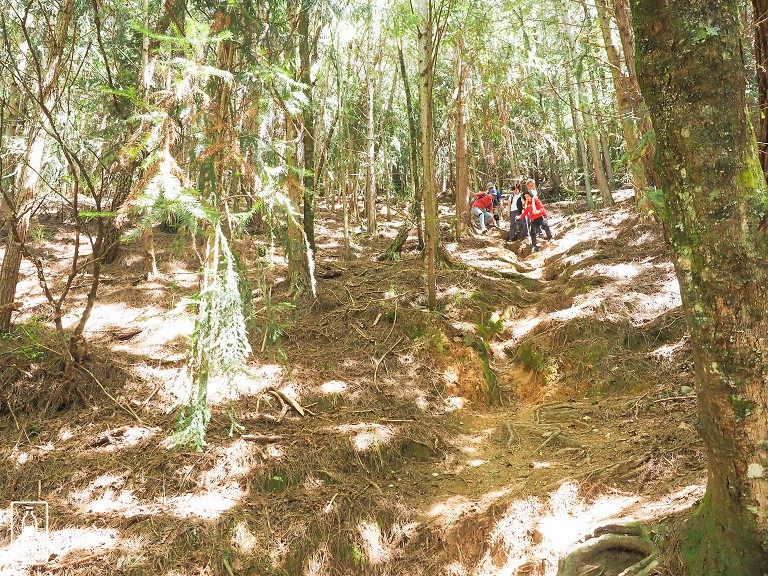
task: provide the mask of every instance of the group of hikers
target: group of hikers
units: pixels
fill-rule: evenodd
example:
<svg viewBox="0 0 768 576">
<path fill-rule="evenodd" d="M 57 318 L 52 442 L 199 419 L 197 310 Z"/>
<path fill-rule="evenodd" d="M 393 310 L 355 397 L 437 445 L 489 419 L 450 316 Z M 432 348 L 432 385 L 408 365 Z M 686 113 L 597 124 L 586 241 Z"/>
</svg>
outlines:
<svg viewBox="0 0 768 576">
<path fill-rule="evenodd" d="M 510 197 L 510 206 L 509 217 L 510 227 L 507 241 L 513 242 L 526 236 L 530 237 L 534 253 L 538 251 L 537 237 L 543 230 L 548 240 L 553 239 L 546 216 L 546 212 L 539 198 L 534 179 L 528 179 L 525 183 L 524 187 L 520 184 L 514 184 L 509 194 L 503 194 L 496 189 L 493 182 L 488 182 L 486 190 L 472 194 L 476 197 L 471 208 L 471 214 L 475 219 L 475 223 L 481 234 L 485 234 L 489 226 L 494 224 L 499 227 L 501 213 L 502 197 Z"/>
</svg>

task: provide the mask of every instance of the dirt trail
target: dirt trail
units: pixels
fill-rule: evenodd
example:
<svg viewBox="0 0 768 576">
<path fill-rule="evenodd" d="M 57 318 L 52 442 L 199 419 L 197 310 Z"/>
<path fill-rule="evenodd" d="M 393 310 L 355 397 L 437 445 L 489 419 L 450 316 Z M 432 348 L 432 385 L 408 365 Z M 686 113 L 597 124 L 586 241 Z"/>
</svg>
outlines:
<svg viewBox="0 0 768 576">
<path fill-rule="evenodd" d="M 639 222 L 630 203 L 587 213 L 566 202 L 548 207 L 555 239 L 533 255 L 527 242 L 506 244 L 504 229 L 444 246 L 460 266 L 438 270 L 439 311 L 427 310 L 422 261 L 412 239 L 398 262 L 375 261 L 400 223 L 384 223 L 383 238 L 353 237 L 354 261 L 343 262 L 337 215 L 319 214 L 319 299 L 297 307 L 281 304 L 284 263 L 278 256 L 270 268 L 256 253 L 270 251 L 258 238 L 241 247 L 254 284 L 253 361 L 237 383 L 211 382 L 212 419 L 204 452 L 164 448 L 175 417 L 167 409 L 184 394 L 178 387 L 193 319 L 182 298 L 194 292 L 195 264 L 190 254 L 179 254 L 174 235 L 156 235 L 163 275 L 141 281 L 141 247 L 128 245 L 121 261 L 105 270 L 105 283 L 87 333 L 92 348 L 87 372 L 78 373 L 78 395 L 69 405 L 50 405 L 58 359 L 45 328 L 45 307 L 31 268 L 23 270 L 29 305 L 20 319 L 28 323 L 27 333 L 0 342 L 4 383 L 0 454 L 10 466 L 0 481 L 0 499 L 49 499 L 57 554 L 42 570 L 46 574 L 279 575 L 555 575 L 558 555 L 599 524 L 629 518 L 652 522 L 687 507 L 701 495 L 703 462 L 694 424 L 691 360 L 673 272 L 654 224 Z M 0 570 L 27 575 L 7 546 L 0 549 Z M 276 389 L 312 411 L 303 418 L 279 400 Z M 52 253 L 70 240 L 64 232 L 50 240 Z"/>
</svg>

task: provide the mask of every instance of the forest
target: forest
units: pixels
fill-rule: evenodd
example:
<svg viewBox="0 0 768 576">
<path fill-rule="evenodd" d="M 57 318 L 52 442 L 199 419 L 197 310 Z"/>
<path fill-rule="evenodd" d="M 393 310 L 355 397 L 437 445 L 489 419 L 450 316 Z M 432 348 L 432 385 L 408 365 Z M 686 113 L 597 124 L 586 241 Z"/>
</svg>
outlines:
<svg viewBox="0 0 768 576">
<path fill-rule="evenodd" d="M 757 576 L 768 573 L 768 9 L 767 0 L 408 0 L 0 0 L 0 575 L 242 576 Z"/>
</svg>

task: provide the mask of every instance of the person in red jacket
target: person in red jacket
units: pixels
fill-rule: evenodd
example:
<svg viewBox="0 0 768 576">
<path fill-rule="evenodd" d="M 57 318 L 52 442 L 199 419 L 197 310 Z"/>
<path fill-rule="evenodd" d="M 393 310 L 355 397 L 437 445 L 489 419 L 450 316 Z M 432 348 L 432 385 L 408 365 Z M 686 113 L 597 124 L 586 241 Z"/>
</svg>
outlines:
<svg viewBox="0 0 768 576">
<path fill-rule="evenodd" d="M 538 248 L 536 239 L 538 234 L 542 228 L 546 234 L 548 240 L 552 240 L 552 235 L 548 223 L 545 210 L 541 202 L 538 197 L 534 197 L 530 190 L 523 191 L 524 210 L 521 215 L 517 217 L 518 219 L 529 218 L 529 232 L 533 248 L 533 252 L 537 252 Z"/>
<path fill-rule="evenodd" d="M 472 194 L 478 198 L 473 203 L 471 209 L 471 214 L 477 219 L 477 223 L 480 233 L 484 234 L 487 232 L 486 225 L 494 219 L 492 210 L 493 204 L 493 197 L 490 193 L 482 192 Z"/>
</svg>

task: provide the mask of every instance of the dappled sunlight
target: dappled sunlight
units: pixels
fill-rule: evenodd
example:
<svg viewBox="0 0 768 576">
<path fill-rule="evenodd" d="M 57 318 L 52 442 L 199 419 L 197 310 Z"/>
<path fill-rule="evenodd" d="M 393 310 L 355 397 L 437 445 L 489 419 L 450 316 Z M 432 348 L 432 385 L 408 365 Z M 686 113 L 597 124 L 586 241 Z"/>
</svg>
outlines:
<svg viewBox="0 0 768 576">
<path fill-rule="evenodd" d="M 331 573 L 329 564 L 332 555 L 325 544 L 321 544 L 312 554 L 311 558 L 307 562 L 306 567 L 302 575 L 303 576 L 325 576 Z"/>
<path fill-rule="evenodd" d="M 18 467 L 28 463 L 54 450 L 56 446 L 51 442 L 48 442 L 30 446 L 26 449 L 22 449 L 18 444 L 12 449 L 8 457 L 9 460 Z"/>
<path fill-rule="evenodd" d="M 672 362 L 676 356 L 682 352 L 688 347 L 690 339 L 689 335 L 686 335 L 676 342 L 665 344 L 659 347 L 651 353 L 651 356 L 663 361 Z"/>
<path fill-rule="evenodd" d="M 207 488 L 225 485 L 232 480 L 242 478 L 251 470 L 256 462 L 258 453 L 255 445 L 239 438 L 227 446 L 214 447 L 213 453 L 215 465 L 201 475 L 200 488 Z"/>
<path fill-rule="evenodd" d="M 89 527 L 71 527 L 58 530 L 51 530 L 47 543 L 47 551 L 55 555 L 46 566 L 54 568 L 57 562 L 73 560 L 73 557 L 99 555 L 115 548 L 118 542 L 118 537 L 116 529 Z M 39 545 L 29 546 L 24 538 L 19 538 L 13 543 L 0 547 L 0 573 L 10 575 L 25 574 L 27 566 L 48 560 L 49 556 L 41 557 Z M 44 546 L 45 538 L 42 534 L 37 541 Z"/>
<path fill-rule="evenodd" d="M 247 520 L 241 520 L 232 532 L 232 536 L 231 541 L 233 548 L 246 555 L 256 550 L 260 541 L 255 534 L 250 530 Z"/>
<path fill-rule="evenodd" d="M 512 332 L 513 336 L 516 340 L 521 338 L 533 330 L 546 319 L 539 315 L 518 319 L 514 322 Z"/>
<path fill-rule="evenodd" d="M 126 425 L 121 427 L 102 432 L 98 437 L 89 444 L 89 446 L 99 451 L 105 451 L 107 452 L 130 447 L 135 446 L 155 436 L 161 432 L 160 427 L 151 428 Z"/>
<path fill-rule="evenodd" d="M 216 490 L 211 490 L 203 493 L 187 494 L 171 497 L 167 499 L 163 507 L 169 513 L 179 518 L 197 517 L 206 520 L 214 520 L 235 506 L 245 493 L 238 483 L 234 482 L 229 485 L 220 487 Z"/>
<path fill-rule="evenodd" d="M 565 482 L 557 489 L 550 493 L 548 498 L 529 497 L 512 502 L 498 521 L 490 535 L 488 551 L 478 564 L 473 575 L 514 575 L 525 566 L 538 566 L 538 573 L 544 576 L 555 576 L 559 558 L 574 544 L 600 526 L 610 523 L 622 523 L 642 521 L 652 521 L 662 516 L 668 516 L 689 508 L 703 496 L 704 485 L 687 486 L 658 500 L 649 500 L 637 494 L 622 492 L 615 490 L 602 494 L 590 501 L 583 499 L 575 482 Z"/>
<path fill-rule="evenodd" d="M 600 275 L 608 277 L 619 281 L 626 280 L 630 280 L 634 278 L 639 274 L 641 270 L 647 267 L 647 265 L 639 264 L 631 264 L 622 263 L 611 265 L 598 264 L 586 270 L 591 270 Z M 574 277 L 577 275 L 574 272 Z"/>
<path fill-rule="evenodd" d="M 361 522 L 358 527 L 358 531 L 362 544 L 366 559 L 373 565 L 381 564 L 389 560 L 391 556 L 391 551 L 385 542 L 379 525 L 374 521 L 367 520 Z"/>
<path fill-rule="evenodd" d="M 391 442 L 396 432 L 392 426 L 373 423 L 359 423 L 361 424 L 342 425 L 335 428 L 342 434 L 351 436 L 352 442 L 356 451 L 363 453 L 377 449 Z"/>
<path fill-rule="evenodd" d="M 292 386 L 283 386 L 284 368 L 274 364 L 265 364 L 254 366 L 249 364 L 248 369 L 234 375 L 209 378 L 207 389 L 209 405 L 214 406 L 240 399 L 245 396 L 256 396 L 271 388 L 284 390 L 289 389 L 286 393 L 295 398 L 298 398 Z M 176 380 L 166 383 L 167 391 L 172 394 L 180 403 L 192 396 L 192 384 L 181 370 Z"/>
<path fill-rule="evenodd" d="M 324 394 L 330 395 L 333 394 L 340 394 L 348 389 L 347 383 L 337 380 L 332 380 L 327 382 L 326 382 L 320 386 L 320 391 Z"/>
</svg>

